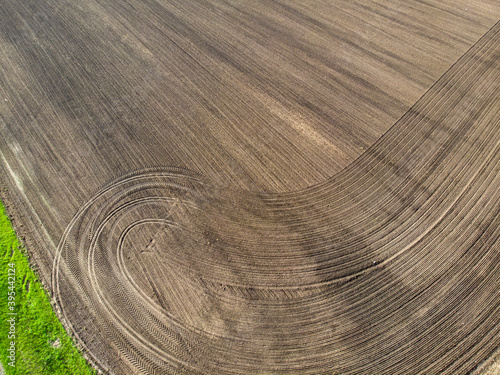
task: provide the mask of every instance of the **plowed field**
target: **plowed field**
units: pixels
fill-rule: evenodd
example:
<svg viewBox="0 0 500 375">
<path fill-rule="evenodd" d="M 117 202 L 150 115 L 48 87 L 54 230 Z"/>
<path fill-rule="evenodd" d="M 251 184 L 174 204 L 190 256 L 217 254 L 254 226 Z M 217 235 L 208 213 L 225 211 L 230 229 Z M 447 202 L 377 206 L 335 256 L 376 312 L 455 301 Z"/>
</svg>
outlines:
<svg viewBox="0 0 500 375">
<path fill-rule="evenodd" d="M 500 7 L 496 1 L 406 1 L 252 1 L 96 1 L 36 0 L 0 4 L 0 168 L 3 198 L 63 321 L 95 366 L 112 374 L 460 374 L 484 372 L 500 353 Z"/>
</svg>

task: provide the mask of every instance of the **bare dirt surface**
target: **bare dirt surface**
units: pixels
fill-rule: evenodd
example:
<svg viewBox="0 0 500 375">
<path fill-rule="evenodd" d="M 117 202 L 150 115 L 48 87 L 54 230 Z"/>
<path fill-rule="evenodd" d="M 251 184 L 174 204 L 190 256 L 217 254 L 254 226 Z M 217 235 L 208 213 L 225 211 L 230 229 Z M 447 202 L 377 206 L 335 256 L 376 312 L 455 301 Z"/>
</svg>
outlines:
<svg viewBox="0 0 500 375">
<path fill-rule="evenodd" d="M 308 2 L 302 5 L 287 2 L 107 1 L 27 1 L 0 5 L 0 171 L 7 190 L 1 193 L 45 282 L 52 291 L 57 311 L 86 353 L 99 368 L 112 374 L 246 374 L 250 373 L 291 374 L 461 374 L 484 371 L 500 347 L 500 30 L 500 6 L 495 2 Z"/>
</svg>

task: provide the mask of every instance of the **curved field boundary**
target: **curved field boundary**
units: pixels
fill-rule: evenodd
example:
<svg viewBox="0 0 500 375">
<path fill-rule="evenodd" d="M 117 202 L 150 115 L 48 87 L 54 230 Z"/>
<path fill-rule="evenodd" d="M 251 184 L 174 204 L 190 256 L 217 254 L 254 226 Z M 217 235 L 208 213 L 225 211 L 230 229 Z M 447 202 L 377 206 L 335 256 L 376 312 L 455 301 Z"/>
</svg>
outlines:
<svg viewBox="0 0 500 375">
<path fill-rule="evenodd" d="M 95 361 L 111 373 L 185 374 L 189 373 L 245 374 L 249 373 L 296 374 L 340 373 L 415 374 L 467 374 L 480 366 L 500 345 L 500 286 L 500 22 L 484 35 L 383 137 L 350 166 L 326 182 L 307 189 L 281 194 L 259 194 L 220 187 L 185 169 L 159 168 L 134 172 L 109 184 L 88 201 L 69 224 L 58 247 L 52 275 L 56 298 L 67 324 Z M 99 350 L 121 354 L 117 362 L 101 361 Z M 84 323 L 86 330 L 70 325 L 74 322 Z"/>
</svg>

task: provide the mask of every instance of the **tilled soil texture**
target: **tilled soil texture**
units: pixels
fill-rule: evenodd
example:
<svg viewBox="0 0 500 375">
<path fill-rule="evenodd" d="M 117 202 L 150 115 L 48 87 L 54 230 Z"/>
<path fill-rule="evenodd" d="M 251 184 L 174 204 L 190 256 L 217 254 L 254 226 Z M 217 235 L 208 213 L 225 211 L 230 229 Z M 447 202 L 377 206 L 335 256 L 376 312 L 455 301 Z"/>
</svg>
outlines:
<svg viewBox="0 0 500 375">
<path fill-rule="evenodd" d="M 483 368 L 500 347 L 500 169 L 500 23 L 500 6 L 495 2 L 307 2 L 85 1 L 24 1 L 0 5 L 0 130 L 0 168 L 7 191 L 1 192 L 66 324 L 93 362 L 110 373 L 186 374 L 190 373 L 353 374 L 468 373 Z"/>
</svg>

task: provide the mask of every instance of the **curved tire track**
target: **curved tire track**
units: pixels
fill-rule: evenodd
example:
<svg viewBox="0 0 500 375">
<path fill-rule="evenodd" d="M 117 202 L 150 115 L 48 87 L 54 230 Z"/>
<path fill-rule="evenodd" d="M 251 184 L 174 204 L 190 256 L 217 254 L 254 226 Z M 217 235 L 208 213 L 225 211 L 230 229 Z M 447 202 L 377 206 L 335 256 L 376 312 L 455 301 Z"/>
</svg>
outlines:
<svg viewBox="0 0 500 375">
<path fill-rule="evenodd" d="M 54 264 L 53 281 L 57 301 L 67 322 L 87 322 L 88 333 L 71 326 L 75 335 L 99 364 L 113 373 L 256 373 L 377 373 L 398 374 L 471 373 L 500 346 L 498 327 L 500 308 L 500 76 L 500 22 L 466 53 L 376 144 L 332 180 L 301 191 L 277 194 L 259 194 L 223 188 L 190 171 L 173 168 L 157 168 L 135 172 L 114 181 L 94 195 L 78 212 L 62 236 Z M 116 364 L 103 363 L 94 348 L 86 343 L 91 335 L 105 349 L 120 353 L 123 360 Z M 75 306 L 86 306 L 86 312 L 78 311 Z"/>
</svg>

